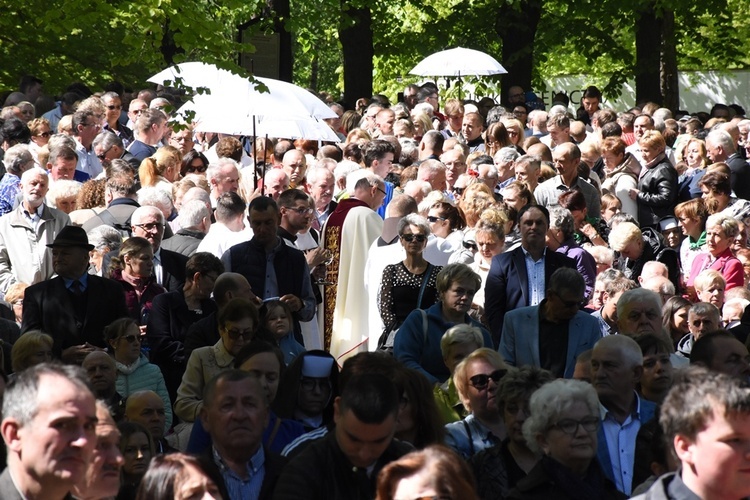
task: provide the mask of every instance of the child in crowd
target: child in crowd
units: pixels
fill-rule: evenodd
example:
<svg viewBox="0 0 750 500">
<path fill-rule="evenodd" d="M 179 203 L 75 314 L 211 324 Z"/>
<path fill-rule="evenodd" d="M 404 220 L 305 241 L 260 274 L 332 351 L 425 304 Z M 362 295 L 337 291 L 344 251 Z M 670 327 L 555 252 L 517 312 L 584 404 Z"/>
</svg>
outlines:
<svg viewBox="0 0 750 500">
<path fill-rule="evenodd" d="M 267 330 L 271 332 L 274 338 L 284 355 L 285 364 L 289 365 L 298 354 L 305 352 L 305 347 L 294 338 L 292 312 L 287 304 L 278 300 L 273 300 L 266 303 L 261 311 L 263 315 L 263 323 Z"/>
</svg>

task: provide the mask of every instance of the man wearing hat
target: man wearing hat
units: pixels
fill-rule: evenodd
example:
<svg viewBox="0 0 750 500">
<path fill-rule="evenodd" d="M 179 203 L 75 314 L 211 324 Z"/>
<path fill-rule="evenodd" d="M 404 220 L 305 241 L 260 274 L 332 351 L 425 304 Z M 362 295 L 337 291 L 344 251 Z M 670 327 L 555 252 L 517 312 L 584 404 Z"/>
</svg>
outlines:
<svg viewBox="0 0 750 500">
<path fill-rule="evenodd" d="M 18 207 L 0 218 L 0 293 L 4 294 L 16 282 L 33 284 L 53 277 L 52 255 L 45 245 L 53 241 L 60 231 L 71 222 L 64 212 L 48 207 L 44 202 L 49 186 L 48 172 L 36 166 L 23 173 L 21 177 L 22 200 Z"/>
<path fill-rule="evenodd" d="M 94 247 L 89 244 L 85 231 L 79 227 L 66 225 L 48 247 L 52 249 L 52 262 L 56 277 L 29 287 L 25 291 L 21 333 L 37 329 L 49 333 L 54 339 L 53 352 L 65 362 L 80 364 L 87 354 L 98 348 L 105 348 L 103 333 L 105 327 L 117 319 L 128 316 L 123 289 L 116 281 L 88 274 L 89 253 Z"/>
</svg>

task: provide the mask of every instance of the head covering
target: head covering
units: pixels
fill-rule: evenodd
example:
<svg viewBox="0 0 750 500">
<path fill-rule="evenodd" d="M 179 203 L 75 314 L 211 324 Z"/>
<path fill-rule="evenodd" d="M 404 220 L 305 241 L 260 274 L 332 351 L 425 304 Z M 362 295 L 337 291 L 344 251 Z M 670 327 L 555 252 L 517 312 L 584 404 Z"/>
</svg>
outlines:
<svg viewBox="0 0 750 500">
<path fill-rule="evenodd" d="M 301 376 L 315 378 L 326 378 L 330 377 L 332 367 L 334 361 L 333 357 L 324 357 L 312 355 L 306 355 L 303 359 Z"/>
<path fill-rule="evenodd" d="M 58 234 L 52 243 L 46 246 L 50 248 L 59 247 L 75 247 L 84 248 L 90 251 L 94 249 L 94 246 L 89 243 L 85 230 L 81 227 L 69 225 L 63 228 Z"/>
<path fill-rule="evenodd" d="M 677 228 L 679 227 L 678 222 L 676 218 L 671 216 L 662 218 L 659 222 L 660 231 L 664 232 L 665 231 Z"/>
</svg>

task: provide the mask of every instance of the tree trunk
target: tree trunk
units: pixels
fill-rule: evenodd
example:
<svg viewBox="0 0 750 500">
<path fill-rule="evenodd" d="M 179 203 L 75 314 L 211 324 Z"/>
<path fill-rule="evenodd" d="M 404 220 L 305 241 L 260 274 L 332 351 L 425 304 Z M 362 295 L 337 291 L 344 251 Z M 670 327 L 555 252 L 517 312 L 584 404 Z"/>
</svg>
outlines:
<svg viewBox="0 0 750 500">
<path fill-rule="evenodd" d="M 663 99 L 661 88 L 660 72 L 661 68 L 660 60 L 661 51 L 656 49 L 662 45 L 662 19 L 657 18 L 653 1 L 644 8 L 636 25 L 636 66 L 635 70 L 636 104 L 642 104 L 650 100 L 662 105 Z"/>
<path fill-rule="evenodd" d="M 505 3 L 499 8 L 496 23 L 496 30 L 502 41 L 502 63 L 508 73 L 502 76 L 501 87 L 503 102 L 507 102 L 508 89 L 515 85 L 521 86 L 525 91 L 532 88 L 533 52 L 535 37 L 542 10 L 542 2 L 538 0 L 529 0 L 521 3 L 520 11 Z"/>
<path fill-rule="evenodd" d="M 288 82 L 292 82 L 293 78 L 293 65 L 292 42 L 291 33 L 286 30 L 284 21 L 290 18 L 290 0 L 267 0 L 267 5 L 273 15 L 273 24 L 274 32 L 279 35 L 279 79 Z"/>
<path fill-rule="evenodd" d="M 679 88 L 676 45 L 674 19 L 674 12 L 671 10 L 664 9 L 662 23 L 663 23 L 661 65 L 661 89 L 664 100 L 663 105 L 674 113 L 679 109 Z"/>
<path fill-rule="evenodd" d="M 346 109 L 353 109 L 358 98 L 365 97 L 370 98 L 373 93 L 373 59 L 374 53 L 371 11 L 368 7 L 354 8 L 349 5 L 347 0 L 341 0 L 342 11 L 339 26 L 339 38 L 342 48 L 344 75 L 344 101 Z"/>
</svg>

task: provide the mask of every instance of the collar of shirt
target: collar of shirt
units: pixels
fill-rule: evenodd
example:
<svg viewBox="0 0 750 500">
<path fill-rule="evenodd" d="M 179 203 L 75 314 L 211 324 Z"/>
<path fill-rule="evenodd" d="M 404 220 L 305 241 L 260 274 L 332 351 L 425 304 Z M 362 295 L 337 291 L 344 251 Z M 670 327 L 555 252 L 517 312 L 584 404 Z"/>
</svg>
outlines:
<svg viewBox="0 0 750 500">
<path fill-rule="evenodd" d="M 259 446 L 258 450 L 250 459 L 246 464 L 247 478 L 241 478 L 231 469 L 227 466 L 214 446 L 212 448 L 213 458 L 221 473 L 222 474 L 227 474 L 235 476 L 242 481 L 246 481 L 253 477 L 264 466 L 265 456 L 263 446 Z"/>
<path fill-rule="evenodd" d="M 639 418 L 640 412 L 640 405 L 641 401 L 639 396 L 635 390 L 634 394 L 636 402 L 636 407 L 632 413 L 630 414 L 629 418 L 625 420 L 622 425 L 625 425 L 634 419 Z M 600 416 L 602 421 L 606 420 L 609 417 L 610 411 L 600 403 Z M 614 418 L 610 419 L 614 421 Z"/>
<path fill-rule="evenodd" d="M 160 264 L 160 257 L 161 247 L 154 252 L 154 262 Z"/>
<path fill-rule="evenodd" d="M 81 291 L 85 291 L 87 289 L 88 279 L 88 271 L 81 276 L 75 279 L 63 278 L 66 289 L 70 289 L 74 281 L 78 281 L 81 285 Z"/>
<path fill-rule="evenodd" d="M 557 175 L 556 177 L 559 183 L 557 187 L 559 188 L 563 187 L 567 190 L 569 190 L 575 188 L 578 184 L 578 183 L 580 176 L 576 175 L 576 176 L 573 181 L 568 185 L 565 184 L 563 179 L 561 175 Z"/>
<path fill-rule="evenodd" d="M 521 250 L 522 250 L 526 259 L 530 259 L 534 262 L 540 262 L 538 261 L 534 261 L 534 260 L 530 253 L 522 246 L 521 245 Z M 539 260 L 543 260 L 546 256 L 547 247 L 545 246 L 546 247 L 543 249 L 542 258 Z"/>
<path fill-rule="evenodd" d="M 28 212 L 25 208 L 22 208 L 22 213 L 23 211 L 24 216 L 33 221 L 35 217 L 41 218 L 44 208 L 44 203 L 41 203 L 36 209 L 33 213 Z"/>
</svg>

